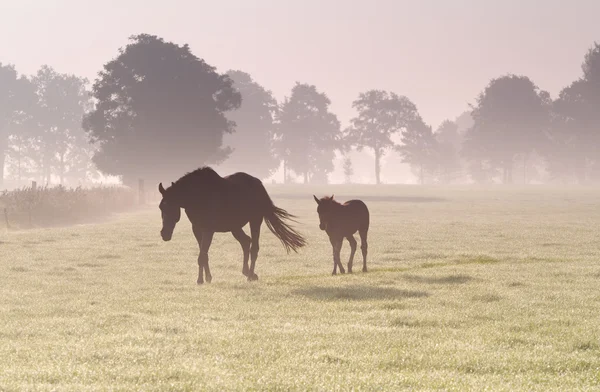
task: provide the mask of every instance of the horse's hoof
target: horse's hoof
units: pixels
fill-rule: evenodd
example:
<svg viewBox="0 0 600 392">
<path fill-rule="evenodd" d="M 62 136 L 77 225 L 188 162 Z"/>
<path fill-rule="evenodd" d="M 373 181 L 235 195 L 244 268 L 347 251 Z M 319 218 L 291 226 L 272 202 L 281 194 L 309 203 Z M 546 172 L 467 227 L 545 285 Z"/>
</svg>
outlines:
<svg viewBox="0 0 600 392">
<path fill-rule="evenodd" d="M 255 274 L 250 275 L 252 276 L 248 276 L 248 281 L 256 281 L 258 280 L 258 276 Z"/>
<path fill-rule="evenodd" d="M 204 281 L 200 280 L 197 280 L 197 285 L 201 285 L 205 282 Z"/>
<path fill-rule="evenodd" d="M 206 283 L 211 283 L 212 279 L 212 277 L 207 277 L 206 279 Z"/>
<path fill-rule="evenodd" d="M 332 276 L 334 276 L 338 274 L 336 272 L 332 272 Z"/>
<path fill-rule="evenodd" d="M 362 272 L 366 273 L 367 272 L 367 268 L 363 268 L 362 271 Z"/>
<path fill-rule="evenodd" d="M 243 269 L 242 274 L 247 277 L 249 276 L 249 275 L 248 271 L 244 271 Z"/>
<path fill-rule="evenodd" d="M 348 269 L 347 272 L 348 274 L 352 274 L 352 272 L 353 274 L 352 269 Z"/>
<path fill-rule="evenodd" d="M 345 270 L 341 270 L 340 272 L 341 274 L 345 274 L 346 273 Z"/>
</svg>

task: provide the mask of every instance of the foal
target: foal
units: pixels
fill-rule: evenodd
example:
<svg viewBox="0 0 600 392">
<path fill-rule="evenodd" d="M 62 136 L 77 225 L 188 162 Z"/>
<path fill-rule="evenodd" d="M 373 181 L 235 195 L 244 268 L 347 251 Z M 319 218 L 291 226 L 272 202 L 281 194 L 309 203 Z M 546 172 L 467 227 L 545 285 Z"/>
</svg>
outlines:
<svg viewBox="0 0 600 392">
<path fill-rule="evenodd" d="M 365 203 L 360 200 L 351 200 L 342 204 L 333 199 L 333 195 L 330 197 L 324 197 L 320 199 L 313 195 L 318 206 L 317 210 L 320 222 L 319 228 L 327 233 L 333 248 L 333 253 L 334 265 L 332 275 L 336 275 L 338 266 L 342 274 L 346 273 L 340 260 L 340 254 L 344 238 L 348 240 L 351 250 L 348 266 L 348 273 L 352 273 L 353 260 L 357 246 L 357 242 L 353 236 L 358 230 L 361 241 L 361 247 L 363 258 L 363 272 L 367 272 L 367 234 L 369 226 L 369 212 Z"/>
</svg>

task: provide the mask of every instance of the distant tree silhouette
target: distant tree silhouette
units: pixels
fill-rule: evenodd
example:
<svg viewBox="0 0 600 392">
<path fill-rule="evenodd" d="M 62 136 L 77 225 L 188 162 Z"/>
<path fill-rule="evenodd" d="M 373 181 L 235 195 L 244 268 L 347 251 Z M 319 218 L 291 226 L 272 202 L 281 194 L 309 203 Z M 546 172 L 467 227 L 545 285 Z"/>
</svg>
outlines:
<svg viewBox="0 0 600 392">
<path fill-rule="evenodd" d="M 6 156 L 10 146 L 9 143 L 11 137 L 24 138 L 25 132 L 24 126 L 30 116 L 36 101 L 34 88 L 29 80 L 23 76 L 19 76 L 13 65 L 4 65 L 0 62 L 0 186 L 2 186 L 4 181 L 4 173 Z"/>
<path fill-rule="evenodd" d="M 102 172 L 114 175 L 121 175 L 124 183 L 131 183 L 141 177 L 149 181 L 179 176 L 182 172 L 205 164 L 222 162 L 230 153 L 230 149 L 222 148 L 223 135 L 234 130 L 234 124 L 226 118 L 225 113 L 239 107 L 241 102 L 241 95 L 232 87 L 232 83 L 227 75 L 218 74 L 213 67 L 192 54 L 188 45 L 180 46 L 152 35 L 142 34 L 130 38 L 130 43 L 119 51 L 118 57 L 106 64 L 93 85 L 93 95 L 97 102 L 96 107 L 84 121 L 84 126 L 98 146 L 94 161 Z"/>
<path fill-rule="evenodd" d="M 37 110 L 34 120 L 35 137 L 34 144 L 35 155 L 28 154 L 37 164 L 44 183 L 49 184 L 53 173 L 59 178 L 60 184 L 64 184 L 68 177 L 73 183 L 77 180 L 84 180 L 95 171 L 91 161 L 92 149 L 87 136 L 82 127 L 82 119 L 92 106 L 91 98 L 86 88 L 88 81 L 74 75 L 60 74 L 48 66 L 43 66 L 31 80 L 36 88 L 38 100 Z"/>
<path fill-rule="evenodd" d="M 439 182 L 446 184 L 453 182 L 462 175 L 462 166 L 459 154 L 463 140 L 462 136 L 458 131 L 458 124 L 449 120 L 445 120 L 438 128 L 435 133 L 436 145 L 435 157 L 437 166 L 436 173 Z"/>
<path fill-rule="evenodd" d="M 553 178 L 574 179 L 581 184 L 590 179 L 598 179 L 600 164 L 600 112 L 600 46 L 597 42 L 585 54 L 582 66 L 583 76 L 561 91 L 558 98 L 552 103 L 552 120 L 550 130 L 550 142 L 545 152 L 549 170 Z"/>
<path fill-rule="evenodd" d="M 508 75 L 492 80 L 477 99 L 477 104 L 473 109 L 472 115 L 474 120 L 474 124 L 467 134 L 464 151 L 467 157 L 473 162 L 479 173 L 471 173 L 475 177 L 480 176 L 486 172 L 491 173 L 497 168 L 502 168 L 503 183 L 512 183 L 513 165 L 515 158 L 520 155 L 525 161 L 529 153 L 544 143 L 545 134 L 549 121 L 549 95 L 541 90 L 525 76 Z"/>
<path fill-rule="evenodd" d="M 461 138 L 461 143 L 465 142 L 464 141 L 464 137 L 466 133 L 469 129 L 473 127 L 474 123 L 471 110 L 467 110 L 459 115 L 454 121 L 457 126 L 457 130 Z"/>
<path fill-rule="evenodd" d="M 345 157 L 343 163 L 343 167 L 345 179 L 345 182 L 348 184 L 352 183 L 352 176 L 354 172 L 352 165 L 352 161 L 350 157 Z"/>
<path fill-rule="evenodd" d="M 250 75 L 241 71 L 228 71 L 227 74 L 233 82 L 233 86 L 241 95 L 242 99 L 241 108 L 227 113 L 227 118 L 236 123 L 235 132 L 230 134 L 225 134 L 224 144 L 233 148 L 231 154 L 220 167 L 229 172 L 240 171 L 244 170 L 259 178 L 267 178 L 281 165 L 274 153 L 274 144 L 275 126 L 274 122 L 278 108 L 277 103 L 271 92 L 265 89 L 253 80 Z"/>
<path fill-rule="evenodd" d="M 284 177 L 287 181 L 290 169 L 304 177 L 304 184 L 316 181 L 323 182 L 329 173 L 334 169 L 333 160 L 335 156 L 335 150 L 343 148 L 342 137 L 339 121 L 335 115 L 329 111 L 330 99 L 323 93 L 318 92 L 314 85 L 296 83 L 292 90 L 290 97 L 286 97 L 278 114 L 278 122 L 276 146 L 277 155 L 284 163 Z"/>
<path fill-rule="evenodd" d="M 345 131 L 345 139 L 351 145 L 355 146 L 359 151 L 366 147 L 371 149 L 375 156 L 375 171 L 376 183 L 380 184 L 381 159 L 387 151 L 395 146 L 392 136 L 406 130 L 411 124 L 415 124 L 419 116 L 416 106 L 406 97 L 380 90 L 371 90 L 360 94 L 358 99 L 354 101 L 352 106 L 357 110 L 359 115 L 351 120 L 351 125 Z"/>
<path fill-rule="evenodd" d="M 426 125 L 420 117 L 416 117 L 406 125 L 406 128 L 402 130 L 402 137 L 401 139 L 403 144 L 397 147 L 404 163 L 409 163 L 416 172 L 419 179 L 420 184 L 425 184 L 426 176 L 433 173 L 436 168 L 438 145 L 432 130 L 431 126 Z"/>
</svg>

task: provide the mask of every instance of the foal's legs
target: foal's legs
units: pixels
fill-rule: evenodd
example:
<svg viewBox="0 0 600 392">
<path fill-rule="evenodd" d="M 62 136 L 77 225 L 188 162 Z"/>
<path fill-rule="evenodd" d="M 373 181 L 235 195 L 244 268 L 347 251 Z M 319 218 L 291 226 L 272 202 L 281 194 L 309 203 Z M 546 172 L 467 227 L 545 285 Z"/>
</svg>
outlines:
<svg viewBox="0 0 600 392">
<path fill-rule="evenodd" d="M 367 251 L 368 247 L 367 238 L 367 229 L 362 229 L 358 231 L 361 239 L 361 249 L 363 257 L 363 267 L 362 271 L 367 273 Z"/>
<path fill-rule="evenodd" d="M 353 261 L 357 246 L 357 242 L 352 234 L 351 236 L 346 237 L 350 245 L 351 249 L 351 251 L 348 264 L 348 273 L 352 273 Z"/>
<path fill-rule="evenodd" d="M 248 263 L 250 252 L 250 248 L 251 240 L 249 236 L 244 232 L 242 228 L 232 231 L 234 238 L 239 242 L 242 247 L 243 251 L 243 267 L 242 272 L 244 276 L 248 276 L 249 266 L 248 268 Z"/>
<path fill-rule="evenodd" d="M 334 238 L 330 237 L 330 241 L 332 245 L 333 249 L 333 255 L 334 265 L 332 275 L 336 275 L 337 273 L 337 268 L 339 265 L 340 273 L 342 274 L 346 273 L 341 262 L 340 258 L 340 254 L 343 242 L 343 237 L 339 238 Z"/>
<path fill-rule="evenodd" d="M 193 231 L 199 245 L 200 249 L 200 253 L 198 258 L 199 272 L 197 282 L 197 284 L 204 284 L 203 274 L 203 270 L 204 270 L 206 277 L 207 284 L 211 282 L 212 278 L 210 271 L 208 261 L 209 261 L 208 252 L 213 238 L 214 232 L 203 232 L 197 227 L 193 227 Z"/>
<path fill-rule="evenodd" d="M 258 276 L 254 272 L 256 260 L 257 260 L 259 250 L 259 246 L 260 230 L 262 224 L 263 216 L 258 219 L 250 221 L 251 239 L 251 245 L 250 249 L 251 257 L 251 263 L 248 278 L 249 281 L 258 280 Z"/>
</svg>

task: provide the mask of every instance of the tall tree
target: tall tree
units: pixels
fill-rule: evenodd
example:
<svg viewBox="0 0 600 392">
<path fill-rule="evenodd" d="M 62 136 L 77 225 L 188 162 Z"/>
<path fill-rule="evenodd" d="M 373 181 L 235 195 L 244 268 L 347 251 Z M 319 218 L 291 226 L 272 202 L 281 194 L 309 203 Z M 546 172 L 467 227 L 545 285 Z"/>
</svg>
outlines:
<svg viewBox="0 0 600 392">
<path fill-rule="evenodd" d="M 19 76 L 13 65 L 4 65 L 0 62 L 0 186 L 2 186 L 4 180 L 5 160 L 9 145 L 9 139 L 13 136 L 19 136 L 19 132 L 23 132 L 23 126 L 34 107 L 36 102 L 34 89 L 29 80 L 23 76 Z"/>
<path fill-rule="evenodd" d="M 100 170 L 107 174 L 120 175 L 125 183 L 131 184 L 139 178 L 154 181 L 163 178 L 175 178 L 187 171 L 206 163 L 220 163 L 229 155 L 230 149 L 222 147 L 223 135 L 234 131 L 234 124 L 226 118 L 225 113 L 240 106 L 242 96 L 234 89 L 228 76 L 217 73 L 214 67 L 192 54 L 188 45 L 180 46 L 152 35 L 142 34 L 130 38 L 130 42 L 124 49 L 120 49 L 118 57 L 106 64 L 93 85 L 93 96 L 97 101 L 96 107 L 84 122 L 85 127 L 99 147 L 94 160 Z"/>
<path fill-rule="evenodd" d="M 520 155 L 525 160 L 530 152 L 544 145 L 545 133 L 548 125 L 549 117 L 548 107 L 549 95 L 541 90 L 525 76 L 508 75 L 492 80 L 477 99 L 477 104 L 473 109 L 472 115 L 474 120 L 474 125 L 469 132 L 466 154 L 473 159 L 485 159 L 492 167 L 497 166 L 503 169 L 503 183 L 512 183 L 513 164 L 516 157 Z"/>
<path fill-rule="evenodd" d="M 554 178 L 573 178 L 582 183 L 594 176 L 597 171 L 593 169 L 600 165 L 600 114 L 600 46 L 597 42 L 585 54 L 582 66 L 583 76 L 562 90 L 552 106 L 552 123 L 550 129 L 550 140 L 549 147 L 545 152 L 549 170 Z"/>
<path fill-rule="evenodd" d="M 225 134 L 224 143 L 233 149 L 228 159 L 220 166 L 227 171 L 236 171 L 245 170 L 260 178 L 268 178 L 279 166 L 280 162 L 274 155 L 274 145 L 275 126 L 274 121 L 278 108 L 277 103 L 271 92 L 265 89 L 252 79 L 250 75 L 241 71 L 228 71 L 227 74 L 233 82 L 233 87 L 241 94 L 242 100 L 240 108 L 227 114 L 227 118 L 235 123 L 235 133 Z"/>
<path fill-rule="evenodd" d="M 50 183 L 52 174 L 56 175 L 59 179 L 60 184 L 64 184 L 66 177 L 87 176 L 88 171 L 82 173 L 79 169 L 83 161 L 91 164 L 89 151 L 91 150 L 87 136 L 82 127 L 82 119 L 92 105 L 89 93 L 86 88 L 88 80 L 73 75 L 57 73 L 52 67 L 43 66 L 32 80 L 36 88 L 38 97 L 38 110 L 35 121 L 38 130 L 37 141 L 39 145 L 38 151 L 39 155 L 38 161 L 42 171 L 42 177 L 45 183 Z"/>
<path fill-rule="evenodd" d="M 458 131 L 458 124 L 449 120 L 445 120 L 438 128 L 434 134 L 436 141 L 437 148 L 435 152 L 435 158 L 437 167 L 436 172 L 439 182 L 447 184 L 452 182 L 461 176 L 462 167 L 459 155 L 460 148 L 462 147 L 462 136 Z"/>
<path fill-rule="evenodd" d="M 409 122 L 402 131 L 402 145 L 398 146 L 397 149 L 402 157 L 403 163 L 409 163 L 415 170 L 419 179 L 420 184 L 424 184 L 427 174 L 431 174 L 435 171 L 436 165 L 436 154 L 438 149 L 437 142 L 435 138 L 431 127 L 424 123 L 420 117 L 417 117 Z"/>
<path fill-rule="evenodd" d="M 335 156 L 335 149 L 343 149 L 342 135 L 337 117 L 329 111 L 330 99 L 323 93 L 318 92 L 314 85 L 296 83 L 292 90 L 291 96 L 285 99 L 278 114 L 279 123 L 277 133 L 276 149 L 278 156 L 284 161 L 284 177 L 286 181 L 290 169 L 304 177 L 304 182 L 309 183 L 314 176 L 315 181 L 323 182 L 329 173 L 334 169 L 333 160 Z"/>
<path fill-rule="evenodd" d="M 345 137 L 348 143 L 356 147 L 359 151 L 365 147 L 369 148 L 373 151 L 375 158 L 375 171 L 376 183 L 380 184 L 381 159 L 388 150 L 395 146 L 392 136 L 398 134 L 416 121 L 419 117 L 416 106 L 406 97 L 380 90 L 371 90 L 360 94 L 358 99 L 354 101 L 352 106 L 358 113 L 357 117 L 351 119 L 351 126 L 347 128 Z"/>
</svg>

